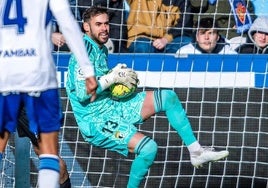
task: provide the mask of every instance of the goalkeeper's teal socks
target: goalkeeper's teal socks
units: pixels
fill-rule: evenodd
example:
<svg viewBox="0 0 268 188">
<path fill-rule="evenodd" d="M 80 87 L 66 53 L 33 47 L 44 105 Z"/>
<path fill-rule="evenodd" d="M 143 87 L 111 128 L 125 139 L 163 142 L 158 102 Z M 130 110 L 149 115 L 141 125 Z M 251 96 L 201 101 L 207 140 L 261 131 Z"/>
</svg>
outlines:
<svg viewBox="0 0 268 188">
<path fill-rule="evenodd" d="M 157 90 L 155 91 L 154 92 L 154 104 L 156 113 L 161 111 L 165 111 L 169 122 L 171 125 L 177 132 L 180 136 L 184 142 L 186 146 L 188 146 L 193 143 L 197 141 L 196 137 L 194 135 L 192 130 L 191 125 L 186 114 L 180 101 L 176 93 L 172 90 Z"/>
<path fill-rule="evenodd" d="M 134 152 L 137 155 L 131 166 L 130 174 L 128 183 L 127 188 L 135 188 L 139 187 L 140 184 L 142 180 L 143 180 L 149 169 L 153 163 L 154 160 L 157 153 L 157 145 L 155 142 L 155 141 L 148 137 L 143 137 L 136 146 Z"/>
</svg>

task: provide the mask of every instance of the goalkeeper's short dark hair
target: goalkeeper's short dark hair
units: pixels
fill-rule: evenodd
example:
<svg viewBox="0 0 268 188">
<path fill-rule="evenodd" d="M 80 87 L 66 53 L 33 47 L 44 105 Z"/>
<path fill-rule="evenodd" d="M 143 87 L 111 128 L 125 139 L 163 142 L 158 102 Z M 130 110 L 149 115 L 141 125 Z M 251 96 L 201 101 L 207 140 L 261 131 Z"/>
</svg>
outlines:
<svg viewBox="0 0 268 188">
<path fill-rule="evenodd" d="M 100 14 L 107 14 L 109 17 L 108 9 L 104 7 L 98 6 L 91 6 L 91 7 L 85 10 L 82 15 L 82 21 L 84 22 L 88 22 L 91 18 L 96 16 Z"/>
</svg>

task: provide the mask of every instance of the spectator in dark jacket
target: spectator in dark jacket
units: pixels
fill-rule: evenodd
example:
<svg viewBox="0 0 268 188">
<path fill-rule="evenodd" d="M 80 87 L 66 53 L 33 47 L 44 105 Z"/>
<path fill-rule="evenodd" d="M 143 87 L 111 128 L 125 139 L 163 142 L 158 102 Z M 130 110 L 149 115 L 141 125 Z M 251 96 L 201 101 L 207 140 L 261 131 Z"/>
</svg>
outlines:
<svg viewBox="0 0 268 188">
<path fill-rule="evenodd" d="M 268 54 L 268 16 L 259 16 L 253 23 L 248 32 L 247 40 L 245 44 L 243 44 L 236 49 L 237 52 L 239 53 L 243 53 L 264 54 Z"/>
</svg>

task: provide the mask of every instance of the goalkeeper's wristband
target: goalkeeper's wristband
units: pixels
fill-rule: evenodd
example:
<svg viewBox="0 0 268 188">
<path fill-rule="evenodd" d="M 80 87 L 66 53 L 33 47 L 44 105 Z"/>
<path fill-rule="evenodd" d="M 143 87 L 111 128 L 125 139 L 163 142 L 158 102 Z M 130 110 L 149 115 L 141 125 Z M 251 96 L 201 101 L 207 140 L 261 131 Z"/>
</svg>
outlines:
<svg viewBox="0 0 268 188">
<path fill-rule="evenodd" d="M 109 74 L 99 77 L 98 78 L 99 85 L 101 86 L 102 90 L 104 90 L 110 87 L 114 82 L 113 75 Z"/>
<path fill-rule="evenodd" d="M 91 77 L 95 75 L 94 70 L 94 68 L 93 70 L 91 66 L 85 66 L 81 68 L 83 72 L 83 74 L 85 78 Z"/>
</svg>

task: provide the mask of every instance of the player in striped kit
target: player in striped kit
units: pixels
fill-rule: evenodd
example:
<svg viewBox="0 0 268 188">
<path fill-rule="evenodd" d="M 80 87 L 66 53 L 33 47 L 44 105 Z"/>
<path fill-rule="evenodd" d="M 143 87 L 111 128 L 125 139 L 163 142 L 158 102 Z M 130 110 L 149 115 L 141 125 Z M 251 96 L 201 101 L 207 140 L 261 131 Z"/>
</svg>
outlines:
<svg viewBox="0 0 268 188">
<path fill-rule="evenodd" d="M 27 115 L 24 108 L 22 110 L 19 116 L 18 124 L 17 128 L 18 136 L 21 137 L 28 137 L 30 140 L 32 144 L 34 151 L 37 156 L 39 156 L 39 152 L 38 140 L 34 134 L 29 130 L 29 122 L 27 118 Z M 67 166 L 65 162 L 62 158 L 59 158 L 60 166 L 60 181 L 59 179 L 60 184 L 60 188 L 71 188 L 71 181 L 69 177 L 69 172 L 68 174 Z M 1 149 L 0 151 L 1 153 Z"/>
<path fill-rule="evenodd" d="M 9 134 L 15 132 L 17 124 L 18 115 L 22 105 L 25 106 L 29 122 L 30 131 L 34 133 L 38 138 L 38 143 L 40 151 L 39 160 L 40 158 L 38 182 L 40 188 L 55 187 L 59 187 L 59 172 L 58 141 L 58 132 L 60 128 L 62 115 L 59 100 L 58 85 L 56 75 L 56 71 L 51 52 L 51 24 L 50 20 L 53 14 L 57 21 L 66 40 L 69 47 L 75 55 L 86 77 L 86 92 L 91 95 L 93 101 L 96 96 L 96 89 L 97 85 L 92 66 L 88 59 L 81 36 L 79 27 L 72 14 L 67 0 L 36 0 L 32 1 L 26 0 L 1 0 L 0 3 L 0 99 L 0 147 L 5 147 Z"/>
</svg>

